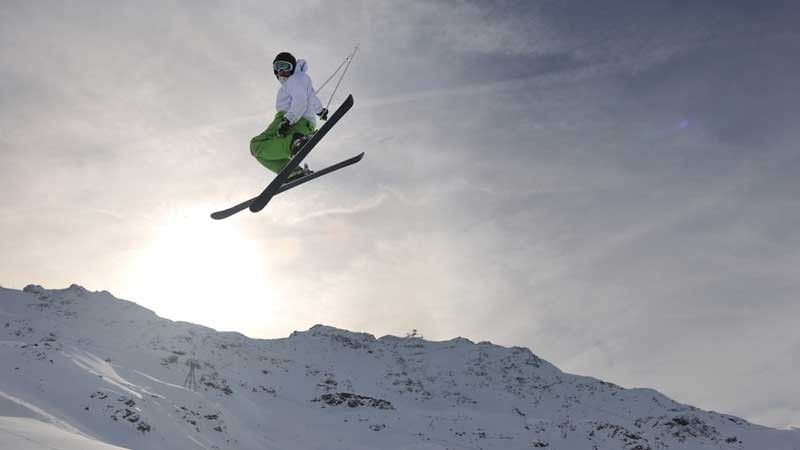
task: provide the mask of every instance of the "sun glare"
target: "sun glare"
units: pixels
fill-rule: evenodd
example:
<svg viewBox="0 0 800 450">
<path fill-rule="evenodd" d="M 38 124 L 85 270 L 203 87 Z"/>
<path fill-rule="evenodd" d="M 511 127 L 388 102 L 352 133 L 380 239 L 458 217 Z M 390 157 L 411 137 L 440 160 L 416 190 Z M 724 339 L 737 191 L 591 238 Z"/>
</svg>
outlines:
<svg viewBox="0 0 800 450">
<path fill-rule="evenodd" d="M 221 224 L 208 218 L 207 212 L 183 211 L 166 218 L 154 228 L 152 240 L 134 257 L 126 276 L 132 300 L 154 310 L 159 315 L 175 320 L 188 321 L 223 330 L 244 331 L 258 326 L 254 321 L 263 323 L 271 308 L 268 286 L 269 276 L 268 263 L 257 245 L 242 228 L 234 223 Z"/>
</svg>

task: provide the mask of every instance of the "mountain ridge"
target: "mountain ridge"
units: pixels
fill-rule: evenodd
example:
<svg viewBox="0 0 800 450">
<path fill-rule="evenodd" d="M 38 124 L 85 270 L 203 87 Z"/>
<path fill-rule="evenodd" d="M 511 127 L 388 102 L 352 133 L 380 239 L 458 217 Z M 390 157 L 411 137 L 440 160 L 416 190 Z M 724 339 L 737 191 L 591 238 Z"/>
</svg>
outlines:
<svg viewBox="0 0 800 450">
<path fill-rule="evenodd" d="M 280 339 L 252 339 L 236 332 L 219 332 L 205 326 L 165 319 L 136 303 L 116 298 L 107 291 L 91 292 L 75 283 L 68 288 L 51 290 L 28 284 L 22 291 L 0 288 L 0 351 L 4 362 L 0 377 L 0 412 L 30 405 L 47 413 L 49 421 L 103 443 L 125 448 L 202 449 L 338 449 L 508 449 L 537 448 L 657 450 L 702 448 L 800 450 L 800 432 L 765 428 L 736 417 L 702 410 L 675 402 L 657 391 L 645 388 L 628 389 L 590 377 L 568 374 L 523 347 L 505 347 L 486 342 L 475 343 L 463 337 L 433 342 L 418 337 L 376 336 L 320 324 Z"/>
</svg>

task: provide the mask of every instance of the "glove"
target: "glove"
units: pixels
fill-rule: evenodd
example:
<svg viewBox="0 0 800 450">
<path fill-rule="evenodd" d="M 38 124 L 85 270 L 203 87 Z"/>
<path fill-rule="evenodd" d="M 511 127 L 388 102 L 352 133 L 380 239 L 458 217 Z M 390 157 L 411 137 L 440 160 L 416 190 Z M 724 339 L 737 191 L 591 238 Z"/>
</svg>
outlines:
<svg viewBox="0 0 800 450">
<path fill-rule="evenodd" d="M 291 122 L 290 124 L 289 120 L 284 118 L 280 124 L 277 133 L 279 137 L 283 137 L 287 135 L 291 127 Z"/>
<path fill-rule="evenodd" d="M 327 108 L 323 108 L 317 115 L 321 120 L 326 121 L 328 118 L 328 110 Z"/>
</svg>

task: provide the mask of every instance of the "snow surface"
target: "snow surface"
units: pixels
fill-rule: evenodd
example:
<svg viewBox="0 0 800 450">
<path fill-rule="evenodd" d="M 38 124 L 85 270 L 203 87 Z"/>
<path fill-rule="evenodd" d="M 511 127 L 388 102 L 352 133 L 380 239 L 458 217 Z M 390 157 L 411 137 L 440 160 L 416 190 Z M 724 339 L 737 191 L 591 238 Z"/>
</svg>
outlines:
<svg viewBox="0 0 800 450">
<path fill-rule="evenodd" d="M 25 450 L 111 450 L 123 448 L 96 441 L 78 434 L 68 432 L 53 425 L 29 418 L 13 417 L 0 417 L 0 448 L 4 449 Z"/>
<path fill-rule="evenodd" d="M 587 450 L 728 449 L 800 450 L 800 431 L 776 430 L 752 424 L 733 416 L 703 411 L 674 401 L 651 389 L 627 389 L 592 378 L 567 374 L 522 347 L 507 348 L 460 338 L 437 343 L 414 337 L 375 337 L 319 325 L 284 339 L 261 340 L 158 317 L 153 312 L 104 292 L 90 292 L 77 285 L 61 290 L 48 290 L 32 285 L 20 290 L 0 289 L 0 450 L 79 449 L 415 449 L 528 449 L 535 448 Z"/>
</svg>

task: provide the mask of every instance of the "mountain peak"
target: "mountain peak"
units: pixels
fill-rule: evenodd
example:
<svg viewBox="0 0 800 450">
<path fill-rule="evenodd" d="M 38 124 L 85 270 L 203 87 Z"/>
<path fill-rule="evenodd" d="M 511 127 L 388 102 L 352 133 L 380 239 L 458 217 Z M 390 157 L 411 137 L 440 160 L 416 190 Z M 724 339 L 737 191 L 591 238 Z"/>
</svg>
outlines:
<svg viewBox="0 0 800 450">
<path fill-rule="evenodd" d="M 371 342 L 376 340 L 373 335 L 366 333 L 354 332 L 347 330 L 321 324 L 316 324 L 308 330 L 304 332 L 295 332 L 290 336 L 294 337 L 307 335 L 312 336 L 341 337 L 358 341 Z"/>
<path fill-rule="evenodd" d="M 21 292 L 27 294 L 36 299 L 38 303 L 29 306 L 43 311 L 48 310 L 75 317 L 81 317 L 87 320 L 92 318 L 101 319 L 106 319 L 111 317 L 133 319 L 138 317 L 152 319 L 157 317 L 154 312 L 133 302 L 117 298 L 107 291 L 91 291 L 80 285 L 72 283 L 69 287 L 60 289 L 47 289 L 39 285 L 31 284 L 25 286 Z M 20 291 L 9 290 L 9 292 L 20 292 Z"/>
<path fill-rule="evenodd" d="M 68 288 L 64 289 L 60 289 L 50 290 L 46 289 L 39 285 L 33 284 L 26 285 L 22 292 L 37 294 L 49 293 L 72 294 L 82 296 L 91 292 L 82 286 L 72 283 Z"/>
<path fill-rule="evenodd" d="M 36 294 L 40 294 L 44 292 L 45 290 L 42 286 L 33 284 L 29 284 L 23 288 L 23 292 L 27 293 Z"/>
</svg>

